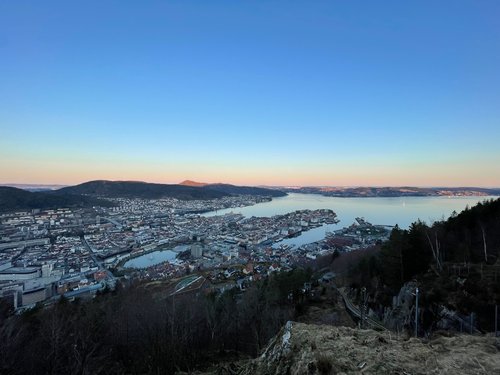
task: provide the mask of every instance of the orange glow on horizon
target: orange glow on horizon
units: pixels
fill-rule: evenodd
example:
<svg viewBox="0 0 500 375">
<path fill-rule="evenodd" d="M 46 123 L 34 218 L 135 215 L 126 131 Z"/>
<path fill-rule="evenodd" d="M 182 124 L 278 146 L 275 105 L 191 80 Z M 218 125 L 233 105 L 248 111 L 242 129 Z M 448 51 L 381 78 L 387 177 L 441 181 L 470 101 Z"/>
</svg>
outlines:
<svg viewBox="0 0 500 375">
<path fill-rule="evenodd" d="M 22 166 L 12 164 L 1 167 L 0 183 L 76 185 L 90 180 L 141 181 L 155 183 L 177 184 L 185 180 L 189 180 L 207 183 L 227 183 L 237 185 L 300 186 L 432 186 L 455 187 L 461 186 L 492 187 L 500 186 L 500 180 L 490 173 L 486 179 L 482 171 L 475 173 L 468 173 L 467 177 L 450 169 L 446 174 L 436 170 L 414 170 L 405 172 L 390 170 L 369 171 L 365 170 L 350 171 L 346 170 L 331 171 L 325 170 L 308 170 L 289 168 L 256 170 L 256 168 L 236 169 L 231 167 L 196 170 L 189 168 L 183 171 L 181 167 L 166 169 L 151 166 L 140 168 L 136 166 L 124 165 L 108 166 L 103 164 L 94 166 L 80 165 L 81 166 L 67 165 L 62 162 L 42 166 L 35 162 Z"/>
</svg>

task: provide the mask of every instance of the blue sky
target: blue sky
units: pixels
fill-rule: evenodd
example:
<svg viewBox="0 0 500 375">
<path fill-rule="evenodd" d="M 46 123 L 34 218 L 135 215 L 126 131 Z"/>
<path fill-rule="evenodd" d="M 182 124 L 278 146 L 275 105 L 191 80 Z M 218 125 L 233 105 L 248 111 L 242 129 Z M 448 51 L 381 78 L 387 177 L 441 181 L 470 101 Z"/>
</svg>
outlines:
<svg viewBox="0 0 500 375">
<path fill-rule="evenodd" d="M 92 179 L 116 179 L 176 182 L 186 179 L 244 184 L 337 185 L 500 186 L 500 1 L 463 1 L 129 1 L 41 2 L 9 1 L 0 4 L 0 182 L 74 184 Z"/>
</svg>

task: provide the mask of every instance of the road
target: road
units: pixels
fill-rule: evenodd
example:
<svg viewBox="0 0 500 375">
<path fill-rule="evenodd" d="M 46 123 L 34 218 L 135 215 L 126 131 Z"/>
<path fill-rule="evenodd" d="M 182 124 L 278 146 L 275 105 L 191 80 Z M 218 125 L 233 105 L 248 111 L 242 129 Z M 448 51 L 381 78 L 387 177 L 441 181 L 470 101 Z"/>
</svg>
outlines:
<svg viewBox="0 0 500 375">
<path fill-rule="evenodd" d="M 88 243 L 87 239 L 84 238 L 83 241 L 84 245 L 86 246 L 89 251 L 90 255 L 94 261 L 99 267 L 100 270 L 104 270 L 106 273 L 108 278 L 114 282 L 116 281 L 116 279 L 112 272 L 107 269 L 104 265 L 102 261 L 97 257 L 92 246 Z"/>
</svg>

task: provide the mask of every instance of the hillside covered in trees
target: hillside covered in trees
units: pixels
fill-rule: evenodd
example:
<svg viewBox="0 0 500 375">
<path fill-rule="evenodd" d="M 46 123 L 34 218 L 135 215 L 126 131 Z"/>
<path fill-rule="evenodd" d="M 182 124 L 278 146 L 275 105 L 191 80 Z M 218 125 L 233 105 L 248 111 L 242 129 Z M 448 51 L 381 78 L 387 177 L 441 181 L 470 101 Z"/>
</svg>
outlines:
<svg viewBox="0 0 500 375">
<path fill-rule="evenodd" d="M 81 207 L 104 206 L 111 206 L 112 204 L 108 201 L 92 197 L 68 193 L 53 194 L 52 192 L 32 192 L 12 187 L 0 186 L 0 211 L 24 210 L 39 209 L 49 209 L 65 207 Z"/>
<path fill-rule="evenodd" d="M 422 329 L 428 331 L 439 327 L 438 323 L 442 317 L 443 307 L 465 317 L 474 314 L 474 326 L 483 331 L 492 331 L 494 322 L 494 306 L 500 304 L 500 263 L 498 259 L 500 254 L 500 199 L 482 202 L 471 208 L 467 208 L 459 214 L 453 213 L 449 219 L 429 225 L 420 221 L 413 223 L 407 230 L 396 227 L 391 233 L 389 240 L 376 249 L 365 250 L 357 254 L 343 254 L 331 263 L 331 267 L 338 270 L 338 263 L 344 263 L 343 268 L 348 270 L 348 281 L 352 287 L 359 291 L 360 287 L 367 287 L 370 294 L 370 305 L 374 311 L 378 311 L 381 318 L 383 309 L 391 308 L 394 296 L 401 295 L 402 288 L 419 287 L 423 319 L 425 314 L 425 323 Z M 354 259 L 348 262 L 349 257 Z"/>
<path fill-rule="evenodd" d="M 281 191 L 262 188 L 238 186 L 223 184 L 214 184 L 199 186 L 195 186 L 176 184 L 167 184 L 149 183 L 138 181 L 114 181 L 99 180 L 82 183 L 78 185 L 61 188 L 52 192 L 54 194 L 77 194 L 90 195 L 102 197 L 122 197 L 151 199 L 166 198 L 174 198 L 184 200 L 192 200 L 199 199 L 203 200 L 219 198 L 234 195 L 253 195 L 270 196 L 274 197 L 287 195 Z"/>
<path fill-rule="evenodd" d="M 276 197 L 284 196 L 287 194 L 279 190 L 255 187 L 237 186 L 226 184 L 211 184 L 199 186 L 194 186 L 178 184 L 161 184 L 131 181 L 113 181 L 99 180 L 86 182 L 81 184 L 43 192 L 29 191 L 14 187 L 0 186 L 0 211 L 43 209 L 48 209 L 66 207 L 85 207 L 100 206 L 104 207 L 113 205 L 110 201 L 102 198 L 138 198 L 149 199 L 172 198 L 183 200 L 206 200 L 238 195 L 246 195 Z"/>
<path fill-rule="evenodd" d="M 166 374 L 181 370 L 188 371 L 228 358 L 256 356 L 267 343 L 287 321 L 297 317 L 302 302 L 299 298 L 289 299 L 289 291 L 298 291 L 311 277 L 311 273 L 298 269 L 287 273 L 278 274 L 256 283 L 243 294 L 234 289 L 221 293 L 208 290 L 203 293 L 171 296 L 166 292 L 165 284 L 157 283 L 132 285 L 99 295 L 94 300 L 70 302 L 64 298 L 54 305 L 46 308 L 39 307 L 20 315 L 9 316 L 5 306 L 0 306 L 0 374 Z"/>
</svg>

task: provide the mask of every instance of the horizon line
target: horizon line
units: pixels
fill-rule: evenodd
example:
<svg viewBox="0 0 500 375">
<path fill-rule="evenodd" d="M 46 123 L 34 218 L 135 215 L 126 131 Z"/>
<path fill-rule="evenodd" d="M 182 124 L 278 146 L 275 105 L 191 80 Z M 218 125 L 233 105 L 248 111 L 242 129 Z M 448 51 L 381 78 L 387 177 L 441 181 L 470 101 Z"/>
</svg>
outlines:
<svg viewBox="0 0 500 375">
<path fill-rule="evenodd" d="M 19 186 L 37 186 L 41 187 L 46 186 L 56 186 L 61 187 L 75 186 L 86 183 L 96 181 L 123 182 L 136 182 L 156 184 L 175 185 L 181 185 L 182 182 L 189 181 L 208 185 L 221 184 L 227 184 L 237 186 L 264 187 L 275 188 L 345 188 L 415 188 L 430 188 L 439 189 L 452 188 L 456 189 L 458 188 L 471 189 L 475 188 L 482 189 L 500 189 L 500 186 L 448 185 L 324 185 L 326 184 L 317 185 L 283 184 L 285 185 L 261 184 L 245 184 L 241 185 L 227 182 L 200 182 L 195 180 L 187 179 L 177 183 L 167 182 L 146 181 L 138 180 L 117 180 L 95 179 L 72 184 L 52 183 L 30 183 L 0 182 L 0 186 L 14 187 Z"/>
</svg>

